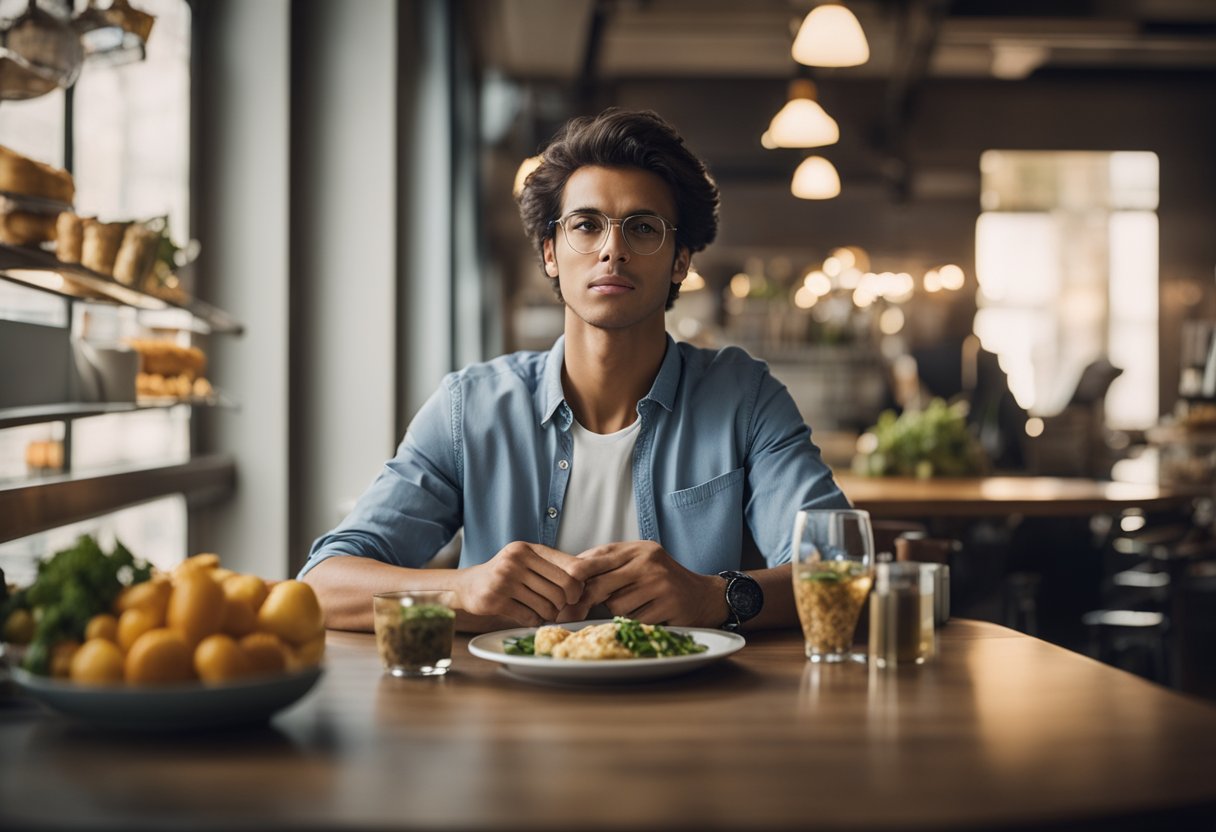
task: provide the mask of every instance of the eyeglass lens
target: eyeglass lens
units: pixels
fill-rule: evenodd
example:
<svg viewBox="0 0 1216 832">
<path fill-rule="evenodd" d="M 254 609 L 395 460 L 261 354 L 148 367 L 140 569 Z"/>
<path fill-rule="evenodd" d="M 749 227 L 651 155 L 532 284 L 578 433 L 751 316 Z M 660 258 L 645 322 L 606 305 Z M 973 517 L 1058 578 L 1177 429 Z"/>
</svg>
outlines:
<svg viewBox="0 0 1216 832">
<path fill-rule="evenodd" d="M 577 252 L 587 254 L 600 250 L 606 241 L 613 223 L 620 223 L 626 243 L 631 250 L 640 255 L 653 254 L 661 248 L 665 240 L 666 224 L 659 216 L 645 214 L 634 215 L 620 220 L 612 219 L 599 212 L 581 212 L 571 214 L 561 221 L 569 245 Z"/>
</svg>

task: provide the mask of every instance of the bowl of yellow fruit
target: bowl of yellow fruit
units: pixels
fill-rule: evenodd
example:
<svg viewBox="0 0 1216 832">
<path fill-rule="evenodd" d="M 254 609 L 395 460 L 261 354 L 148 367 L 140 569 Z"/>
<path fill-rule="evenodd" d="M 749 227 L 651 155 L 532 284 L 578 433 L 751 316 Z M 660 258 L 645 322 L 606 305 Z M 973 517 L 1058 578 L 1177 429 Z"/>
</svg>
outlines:
<svg viewBox="0 0 1216 832">
<path fill-rule="evenodd" d="M 133 557 L 120 543 L 107 555 L 92 537 L 81 537 L 75 545 L 41 564 L 34 584 L 9 595 L 0 607 L 0 615 L 12 679 L 20 690 L 65 715 L 115 727 L 145 729 L 195 729 L 262 722 L 308 693 L 322 675 L 325 635 L 322 611 L 311 586 L 295 580 L 271 582 L 222 568 L 218 556 L 204 553 L 187 559 L 170 573 L 161 573 Z"/>
</svg>

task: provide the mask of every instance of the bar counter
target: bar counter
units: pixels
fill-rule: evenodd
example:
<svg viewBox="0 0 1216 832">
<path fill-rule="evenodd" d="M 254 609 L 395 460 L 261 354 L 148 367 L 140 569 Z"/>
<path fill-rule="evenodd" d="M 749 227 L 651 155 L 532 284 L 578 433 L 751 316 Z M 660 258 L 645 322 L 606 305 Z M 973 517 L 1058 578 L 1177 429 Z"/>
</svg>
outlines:
<svg viewBox="0 0 1216 832">
<path fill-rule="evenodd" d="M 24 703 L 0 703 L 0 828 L 273 829 L 860 829 L 1004 827 L 1210 828 L 1216 815 L 1216 707 L 997 625 L 956 619 L 939 632 L 938 657 L 928 665 L 883 671 L 860 664 L 813 666 L 803 656 L 800 632 L 752 633 L 744 650 L 703 670 L 665 681 L 597 687 L 558 687 L 521 681 L 467 652 L 467 638 L 458 637 L 452 673 L 441 679 L 397 679 L 382 675 L 371 635 L 330 632 L 325 673 L 317 688 L 266 726 L 196 734 L 122 734 L 79 725 Z"/>
</svg>

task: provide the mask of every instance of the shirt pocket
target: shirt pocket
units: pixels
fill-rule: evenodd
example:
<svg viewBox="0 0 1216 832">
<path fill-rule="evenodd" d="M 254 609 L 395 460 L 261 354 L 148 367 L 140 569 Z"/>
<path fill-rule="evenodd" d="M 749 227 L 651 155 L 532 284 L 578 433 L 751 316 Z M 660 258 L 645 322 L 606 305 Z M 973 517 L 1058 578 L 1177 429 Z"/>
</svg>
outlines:
<svg viewBox="0 0 1216 832">
<path fill-rule="evenodd" d="M 672 508 L 689 508 L 709 499 L 723 491 L 732 490 L 738 491 L 742 483 L 744 474 L 744 468 L 738 468 L 698 485 L 669 493 L 667 499 Z"/>
<path fill-rule="evenodd" d="M 739 468 L 692 487 L 668 493 L 665 497 L 667 522 L 662 535 L 663 546 L 687 568 L 706 574 L 739 567 L 741 553 L 743 524 L 744 468 Z"/>
</svg>

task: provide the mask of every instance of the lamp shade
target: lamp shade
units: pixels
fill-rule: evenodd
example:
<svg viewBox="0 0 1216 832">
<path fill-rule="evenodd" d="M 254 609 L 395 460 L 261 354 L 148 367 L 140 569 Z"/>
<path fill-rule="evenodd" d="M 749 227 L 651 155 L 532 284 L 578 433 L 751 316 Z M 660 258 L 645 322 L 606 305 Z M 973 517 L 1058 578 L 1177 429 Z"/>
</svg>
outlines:
<svg viewBox="0 0 1216 832">
<path fill-rule="evenodd" d="M 791 191 L 795 197 L 803 199 L 830 199 L 838 196 L 841 190 L 841 183 L 837 172 L 831 162 L 821 156 L 812 156 L 805 159 L 795 171 L 791 185 Z"/>
<path fill-rule="evenodd" d="M 769 138 L 776 147 L 808 148 L 835 144 L 839 139 L 839 126 L 814 99 L 815 93 L 814 83 L 802 79 L 792 82 L 790 99 L 773 118 L 768 129 Z"/>
<path fill-rule="evenodd" d="M 868 42 L 857 18 L 844 5 L 828 4 L 815 7 L 805 18 L 795 39 L 792 49 L 792 56 L 798 62 L 805 65 L 823 67 L 846 67 L 864 64 L 869 60 Z"/>
</svg>

